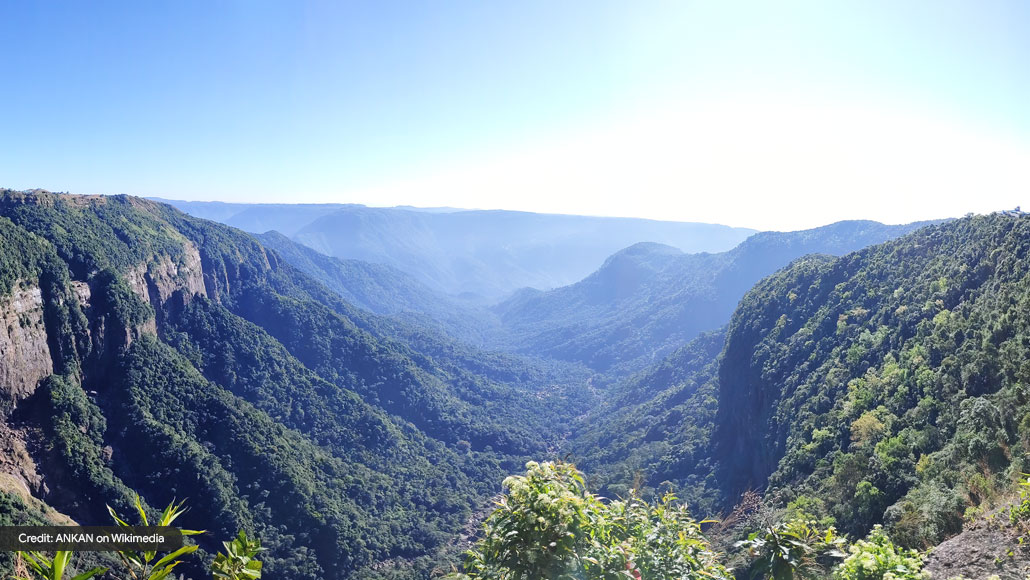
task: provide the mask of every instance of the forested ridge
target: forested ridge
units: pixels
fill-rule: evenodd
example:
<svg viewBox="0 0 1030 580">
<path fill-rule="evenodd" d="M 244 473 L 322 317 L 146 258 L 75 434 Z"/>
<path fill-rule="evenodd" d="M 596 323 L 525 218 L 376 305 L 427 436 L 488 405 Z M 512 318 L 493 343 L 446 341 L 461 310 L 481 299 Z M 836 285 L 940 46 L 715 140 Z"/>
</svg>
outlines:
<svg viewBox="0 0 1030 580">
<path fill-rule="evenodd" d="M 720 408 L 715 436 L 725 486 L 730 493 L 757 486 L 812 497 L 820 515 L 831 514 L 848 530 L 861 531 L 881 521 L 912 545 L 929 545 L 960 529 L 963 509 L 977 506 L 1024 472 L 1029 420 L 1026 389 L 1030 346 L 1030 219 L 996 214 L 925 228 L 906 237 L 833 260 L 808 258 L 765 280 L 745 297 L 729 326 L 719 377 Z"/>
<path fill-rule="evenodd" d="M 871 578 L 850 570 L 867 554 L 879 554 L 921 579 L 922 551 L 989 517 L 1011 522 L 1012 530 L 1030 529 L 1030 494 L 1012 507 L 1030 440 L 1030 216 L 996 214 L 891 229 L 860 221 L 813 232 L 756 236 L 730 254 L 689 257 L 656 245 L 637 245 L 617 255 L 560 303 L 561 292 L 513 297 L 504 315 L 538 304 L 536 325 L 558 321 L 585 304 L 699 301 L 706 308 L 721 304 L 710 292 L 743 284 L 762 267 L 815 246 L 845 255 L 803 255 L 750 288 L 728 318 L 673 331 L 644 364 L 638 347 L 650 339 L 618 335 L 607 348 L 623 360 L 527 356 L 473 346 L 460 330 L 476 324 L 476 311 L 436 293 L 419 294 L 419 285 L 396 271 L 322 257 L 281 239 L 263 236 L 282 253 L 235 229 L 185 215 L 166 205 L 127 196 L 98 197 L 4 190 L 0 195 L 0 349 L 4 353 L 0 476 L 0 522 L 109 522 L 106 506 L 128 514 L 139 492 L 146 511 L 189 497 L 182 526 L 210 531 L 198 538 L 198 557 L 175 570 L 198 579 L 220 542 L 243 530 L 261 539 L 268 578 L 426 578 L 457 570 L 482 579 L 520 563 L 510 555 L 535 548 L 538 533 L 558 533 L 541 555 L 533 577 L 702 577 L 774 573 L 767 546 L 799 536 L 815 551 L 791 573 Z M 597 343 L 606 331 L 570 333 L 579 346 Z M 444 320 L 400 309 L 421 300 Z M 641 310 L 654 325 L 670 310 Z M 404 286 L 396 296 L 381 296 L 394 282 Z M 510 541 L 530 542 L 512 553 Z"/>
</svg>

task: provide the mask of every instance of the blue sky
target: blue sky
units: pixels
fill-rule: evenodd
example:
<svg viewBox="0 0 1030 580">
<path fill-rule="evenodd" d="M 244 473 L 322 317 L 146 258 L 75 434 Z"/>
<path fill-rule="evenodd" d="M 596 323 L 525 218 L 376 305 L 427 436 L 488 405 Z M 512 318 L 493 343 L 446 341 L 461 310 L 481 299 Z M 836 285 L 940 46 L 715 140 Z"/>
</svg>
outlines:
<svg viewBox="0 0 1030 580">
<path fill-rule="evenodd" d="M 0 54 L 0 131 L 0 185 L 88 193 L 126 193 L 184 199 L 444 205 L 707 221 L 785 230 L 853 217 L 898 222 L 1030 204 L 1030 4 L 1023 2 L 609 2 L 592 0 L 561 2 L 7 2 L 0 4 L 4 49 Z"/>
</svg>

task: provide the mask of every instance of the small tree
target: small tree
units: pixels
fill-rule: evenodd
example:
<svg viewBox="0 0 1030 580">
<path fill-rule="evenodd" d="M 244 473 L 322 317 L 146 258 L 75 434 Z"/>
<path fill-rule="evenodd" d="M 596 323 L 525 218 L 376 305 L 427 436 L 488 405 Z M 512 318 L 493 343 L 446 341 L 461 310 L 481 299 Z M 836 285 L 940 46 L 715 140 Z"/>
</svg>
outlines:
<svg viewBox="0 0 1030 580">
<path fill-rule="evenodd" d="M 1030 475 L 1023 474 L 1024 479 L 1019 481 L 1020 491 L 1019 503 L 1009 508 L 1009 515 L 1011 523 L 1023 529 L 1027 528 L 1030 521 Z"/>
</svg>

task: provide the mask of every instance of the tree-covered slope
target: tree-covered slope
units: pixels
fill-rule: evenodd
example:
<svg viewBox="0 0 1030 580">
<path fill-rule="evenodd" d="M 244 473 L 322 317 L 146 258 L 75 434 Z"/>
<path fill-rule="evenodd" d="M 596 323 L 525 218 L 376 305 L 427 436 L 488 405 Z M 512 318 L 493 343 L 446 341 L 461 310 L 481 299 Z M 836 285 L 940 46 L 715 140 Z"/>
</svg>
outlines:
<svg viewBox="0 0 1030 580">
<path fill-rule="evenodd" d="M 876 522 L 886 522 L 895 537 L 910 545 L 928 545 L 961 528 L 963 509 L 984 503 L 1028 467 L 1025 459 L 1030 441 L 1030 364 L 1030 218 L 995 214 L 925 228 L 902 238 L 836 259 L 805 259 L 762 281 L 743 299 L 729 327 L 718 379 L 719 406 L 715 438 L 722 482 L 731 495 L 752 487 L 766 488 L 770 498 L 781 503 L 803 497 L 803 503 L 818 516 L 832 515 L 847 532 L 864 531 Z"/>
<path fill-rule="evenodd" d="M 492 432 L 497 439 L 534 441 L 528 445 L 543 445 L 548 430 L 533 427 L 532 422 L 554 418 L 535 390 L 525 402 L 527 385 L 516 379 L 521 389 L 507 383 L 518 377 L 536 377 L 546 381 L 549 392 L 553 380 L 562 380 L 548 369 L 542 370 L 517 359 L 454 346 L 446 337 L 390 319 L 381 318 L 351 306 L 331 289 L 308 277 L 240 231 L 190 218 L 166 206 L 157 206 L 163 218 L 197 243 L 206 272 L 213 273 L 208 297 L 214 296 L 229 311 L 263 328 L 301 362 L 325 378 L 360 393 L 367 399 L 421 428 L 429 429 L 448 441 L 467 440 L 477 446 L 474 432 Z M 516 414 L 526 420 L 502 422 L 507 414 Z M 504 425 L 499 429 L 482 429 L 487 424 Z"/>
<path fill-rule="evenodd" d="M 570 446 L 578 464 L 588 471 L 608 496 L 626 497 L 632 487 L 658 490 L 666 483 L 672 484 L 666 491 L 673 490 L 703 516 L 716 513 L 720 492 L 714 476 L 715 461 L 710 451 L 718 402 L 717 369 L 725 335 L 722 331 L 703 334 L 664 359 L 611 388 L 600 404 L 578 422 Z"/>
<path fill-rule="evenodd" d="M 546 292 L 526 290 L 495 306 L 518 351 L 580 362 L 597 371 L 624 374 L 657 362 L 702 332 L 718 329 L 728 321 L 737 303 L 753 284 L 802 255 L 813 253 L 840 255 L 911 232 L 925 223 L 891 226 L 865 221 L 851 221 L 798 232 L 765 232 L 753 235 L 731 251 L 714 254 L 684 254 L 674 248 L 658 244 L 637 244 L 610 256 L 601 268 L 578 283 Z"/>
<path fill-rule="evenodd" d="M 0 311 L 8 322 L 0 339 L 4 430 L 30 453 L 19 462 L 0 461 L 0 470 L 30 483 L 33 492 L 82 523 L 106 524 L 105 503 L 126 513 L 137 490 L 149 506 L 164 505 L 174 497 L 189 497 L 188 527 L 212 530 L 199 541 L 209 551 L 241 528 L 257 533 L 268 548 L 266 570 L 271 576 L 295 578 L 421 577 L 454 554 L 453 540 L 476 508 L 492 493 L 505 470 L 553 445 L 576 406 L 552 403 L 564 394 L 561 371 L 459 347 L 436 335 L 354 308 L 324 285 L 299 271 L 241 231 L 189 217 L 165 205 L 130 197 L 98 197 L 5 191 L 0 194 Z"/>
</svg>

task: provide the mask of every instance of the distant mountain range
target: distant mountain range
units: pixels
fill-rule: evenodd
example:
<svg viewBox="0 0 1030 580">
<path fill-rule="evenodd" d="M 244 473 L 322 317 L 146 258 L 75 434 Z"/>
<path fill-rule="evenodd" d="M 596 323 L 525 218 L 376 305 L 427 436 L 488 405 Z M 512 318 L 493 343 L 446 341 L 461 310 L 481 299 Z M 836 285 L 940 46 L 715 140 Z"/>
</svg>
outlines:
<svg viewBox="0 0 1030 580">
<path fill-rule="evenodd" d="M 397 208 L 376 208 L 354 205 L 231 204 L 216 202 L 189 202 L 162 200 L 192 215 L 224 223 L 256 234 L 273 230 L 329 256 L 388 265 L 408 273 L 432 289 L 487 304 L 498 301 L 521 287 L 548 289 L 573 284 L 591 273 L 611 254 L 637 242 L 654 242 L 669 245 L 686 252 L 716 252 L 731 249 L 756 231 L 713 224 L 529 213 L 525 212 L 433 209 L 429 211 Z"/>
<path fill-rule="evenodd" d="M 847 221 L 809 230 L 757 233 L 727 252 L 689 254 L 669 245 L 641 241 L 613 254 L 594 272 L 577 282 L 547 292 L 525 287 L 491 308 L 438 291 L 398 268 L 362 260 L 333 258 L 275 231 L 257 235 L 258 239 L 300 270 L 326 284 L 348 302 L 372 312 L 432 326 L 449 335 L 472 344 L 583 365 L 614 380 L 660 360 L 704 331 L 716 330 L 726 323 L 741 297 L 759 280 L 807 253 L 841 255 L 906 234 L 930 222 L 888 226 L 873 221 Z"/>
<path fill-rule="evenodd" d="M 578 283 L 546 292 L 526 289 L 494 307 L 518 351 L 583 363 L 599 372 L 630 372 L 659 360 L 703 331 L 714 330 L 726 323 L 740 299 L 758 281 L 801 256 L 813 253 L 841 255 L 904 235 L 930 222 L 888 225 L 870 221 L 845 221 L 814 229 L 792 232 L 765 232 L 754 235 L 728 252 L 687 254 L 665 244 L 638 243 L 609 257 L 600 269 Z"/>
</svg>

